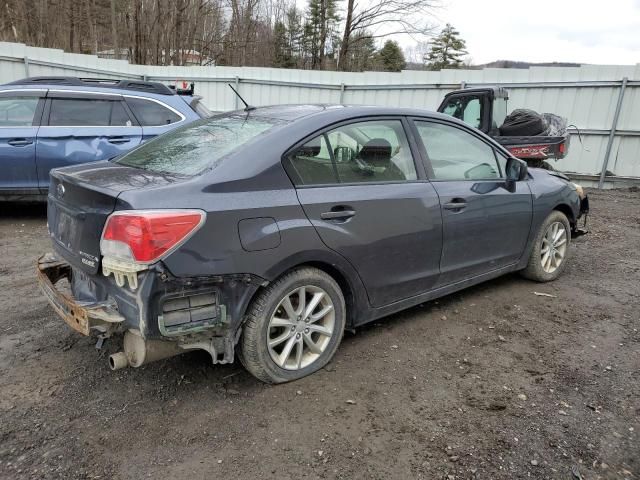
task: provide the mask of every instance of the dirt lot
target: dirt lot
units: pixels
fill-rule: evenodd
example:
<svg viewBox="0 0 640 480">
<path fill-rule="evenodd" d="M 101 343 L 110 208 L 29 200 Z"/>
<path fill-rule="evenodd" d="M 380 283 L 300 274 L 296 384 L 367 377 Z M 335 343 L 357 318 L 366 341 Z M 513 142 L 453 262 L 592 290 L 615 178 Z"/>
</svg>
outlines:
<svg viewBox="0 0 640 480">
<path fill-rule="evenodd" d="M 143 367 L 115 372 L 108 371 L 106 355 L 118 349 L 114 342 L 97 352 L 93 341 L 75 334 L 56 317 L 36 288 L 33 271 L 36 256 L 49 249 L 43 208 L 5 207 L 0 217 L 0 475 L 4 478 L 301 478 L 374 478 L 483 479 L 546 478 L 558 479 L 639 478 L 640 467 L 640 192 L 624 190 L 592 193 L 592 234 L 575 241 L 566 274 L 553 284 L 537 285 L 512 275 L 401 313 L 346 336 L 334 362 L 312 377 L 274 388 L 257 382 L 237 364 L 212 367 L 206 354 L 192 353 Z M 537 296 L 534 292 L 551 293 L 554 297 Z"/>
</svg>

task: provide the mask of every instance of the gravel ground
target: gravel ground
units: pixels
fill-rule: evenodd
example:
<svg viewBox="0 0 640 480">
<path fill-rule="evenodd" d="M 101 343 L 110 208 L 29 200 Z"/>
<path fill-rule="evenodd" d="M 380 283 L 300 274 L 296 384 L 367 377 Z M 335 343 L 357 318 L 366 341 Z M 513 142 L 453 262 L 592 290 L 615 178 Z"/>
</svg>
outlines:
<svg viewBox="0 0 640 480">
<path fill-rule="evenodd" d="M 212 367 L 206 354 L 194 352 L 136 369 L 109 371 L 106 356 L 119 348 L 113 341 L 99 352 L 91 340 L 74 333 L 56 317 L 37 289 L 34 277 L 35 258 L 49 249 L 44 209 L 4 205 L 0 219 L 0 474 L 1 478 L 196 478 L 366 478 L 487 479 L 542 478 L 556 479 L 639 478 L 640 465 L 640 192 L 629 190 L 591 192 L 591 234 L 575 241 L 566 274 L 552 284 L 535 284 L 510 275 L 398 314 L 346 335 L 333 363 L 315 375 L 293 383 L 274 387 L 263 385 L 246 373 L 239 364 Z"/>
</svg>

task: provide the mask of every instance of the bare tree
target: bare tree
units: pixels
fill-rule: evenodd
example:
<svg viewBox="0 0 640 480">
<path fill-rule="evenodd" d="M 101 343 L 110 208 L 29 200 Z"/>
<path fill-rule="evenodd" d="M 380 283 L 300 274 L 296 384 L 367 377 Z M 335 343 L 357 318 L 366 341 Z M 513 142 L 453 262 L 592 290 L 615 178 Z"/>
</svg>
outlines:
<svg viewBox="0 0 640 480">
<path fill-rule="evenodd" d="M 345 61 L 348 57 L 348 53 L 352 42 L 359 42 L 367 38 L 381 38 L 396 34 L 427 35 L 431 34 L 435 28 L 428 21 L 438 4 L 438 0 L 371 0 L 365 4 L 359 4 L 354 0 L 347 0 L 345 22 L 338 61 L 338 70 L 346 70 L 348 66 Z M 369 31 L 369 37 L 361 35 L 355 36 L 356 32 Z"/>
<path fill-rule="evenodd" d="M 297 7 L 296 0 L 0 0 L 0 40 L 25 43 L 31 45 L 115 58 L 127 58 L 131 63 L 165 65 L 212 64 L 238 66 L 281 66 L 317 69 L 356 69 L 378 68 L 373 60 L 376 47 L 375 39 L 395 33 L 421 34 L 429 31 L 429 25 L 418 22 L 427 18 L 436 0 L 362 0 L 346 0 L 346 8 L 336 0 L 307 0 L 306 8 Z"/>
</svg>

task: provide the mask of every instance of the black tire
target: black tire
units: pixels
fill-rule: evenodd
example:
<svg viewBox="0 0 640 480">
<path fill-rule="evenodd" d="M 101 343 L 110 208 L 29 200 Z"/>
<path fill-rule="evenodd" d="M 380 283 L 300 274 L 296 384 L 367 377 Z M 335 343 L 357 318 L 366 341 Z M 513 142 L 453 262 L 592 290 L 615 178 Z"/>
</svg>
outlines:
<svg viewBox="0 0 640 480">
<path fill-rule="evenodd" d="M 565 214 L 559 211 L 552 211 L 542 224 L 536 235 L 529 257 L 528 265 L 521 273 L 525 278 L 539 282 L 548 282 L 557 279 L 565 269 L 570 249 L 571 230 L 569 221 Z M 559 222 L 564 226 L 566 234 L 566 245 L 562 260 L 555 270 L 551 272 L 545 270 L 543 266 L 543 241 L 550 227 Z"/>
<path fill-rule="evenodd" d="M 238 354 L 240 361 L 250 373 L 263 382 L 275 384 L 296 380 L 315 372 L 325 366 L 331 359 L 335 353 L 342 339 L 346 320 L 346 313 L 344 297 L 339 285 L 331 276 L 319 269 L 308 267 L 304 267 L 290 271 L 262 290 L 252 302 L 247 312 L 239 347 Z M 289 370 L 281 367 L 272 358 L 267 344 L 269 336 L 269 322 L 280 302 L 293 291 L 303 286 L 311 286 L 320 288 L 328 295 L 333 305 L 334 318 L 333 332 L 323 352 L 310 364 L 305 367 L 295 370 Z"/>
</svg>

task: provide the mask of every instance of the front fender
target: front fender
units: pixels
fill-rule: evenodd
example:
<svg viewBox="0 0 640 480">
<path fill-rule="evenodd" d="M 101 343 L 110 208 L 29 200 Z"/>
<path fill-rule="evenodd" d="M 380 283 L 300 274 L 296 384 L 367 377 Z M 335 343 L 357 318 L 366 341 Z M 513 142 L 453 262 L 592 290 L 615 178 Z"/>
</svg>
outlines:
<svg viewBox="0 0 640 480">
<path fill-rule="evenodd" d="M 543 222 L 553 210 L 559 210 L 568 215 L 572 228 L 574 228 L 580 215 L 581 205 L 580 198 L 574 185 L 563 178 L 549 174 L 546 170 L 535 168 L 528 168 L 531 176 L 529 184 L 532 195 L 533 207 L 532 223 L 526 249 L 519 263 L 519 268 L 524 268 L 527 264 L 530 251 L 536 236 Z"/>
</svg>

